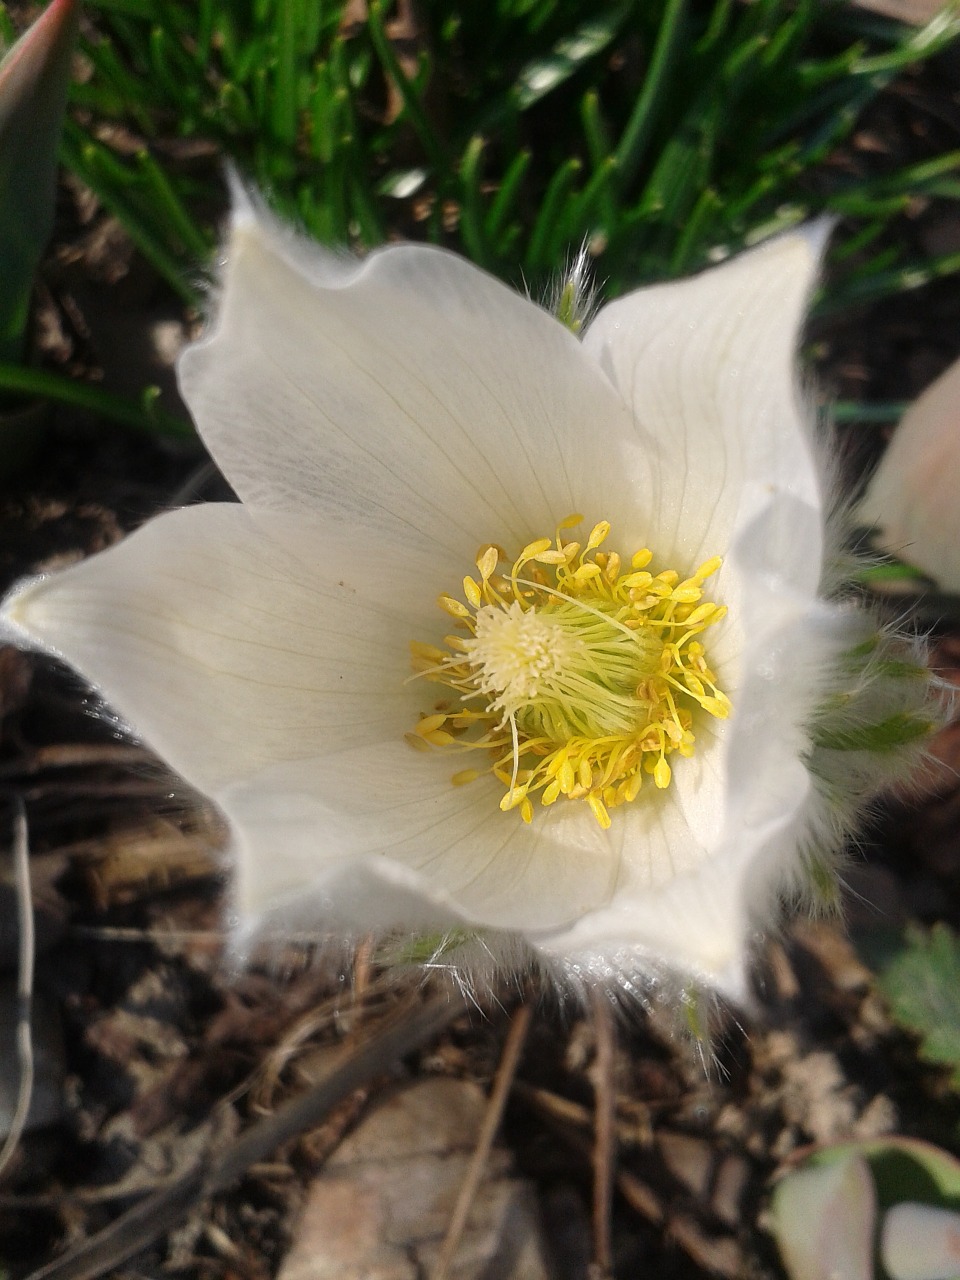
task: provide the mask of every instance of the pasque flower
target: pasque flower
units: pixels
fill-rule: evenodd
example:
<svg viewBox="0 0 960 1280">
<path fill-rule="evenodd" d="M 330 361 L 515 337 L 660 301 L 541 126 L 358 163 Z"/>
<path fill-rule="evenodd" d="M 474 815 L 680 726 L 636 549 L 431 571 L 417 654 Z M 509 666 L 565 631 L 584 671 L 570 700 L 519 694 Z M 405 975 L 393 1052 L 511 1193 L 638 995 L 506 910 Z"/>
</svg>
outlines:
<svg viewBox="0 0 960 1280">
<path fill-rule="evenodd" d="M 793 367 L 797 338 L 825 234 L 822 225 L 783 236 L 688 281 L 645 289 L 604 307 L 582 332 L 569 289 L 561 321 L 453 254 L 419 246 L 388 247 L 359 263 L 298 239 L 245 202 L 234 214 L 214 321 L 180 361 L 181 387 L 205 442 L 242 500 L 163 514 L 107 553 L 19 588 L 5 603 L 7 635 L 71 663 L 150 746 L 224 811 L 234 835 L 234 899 L 239 920 L 425 937 L 496 957 L 537 957 L 561 976 L 622 982 L 671 971 L 742 997 L 751 943 L 788 893 L 830 890 L 835 851 L 861 803 L 929 722 L 923 665 L 841 594 L 825 512 L 830 497 Z"/>
</svg>

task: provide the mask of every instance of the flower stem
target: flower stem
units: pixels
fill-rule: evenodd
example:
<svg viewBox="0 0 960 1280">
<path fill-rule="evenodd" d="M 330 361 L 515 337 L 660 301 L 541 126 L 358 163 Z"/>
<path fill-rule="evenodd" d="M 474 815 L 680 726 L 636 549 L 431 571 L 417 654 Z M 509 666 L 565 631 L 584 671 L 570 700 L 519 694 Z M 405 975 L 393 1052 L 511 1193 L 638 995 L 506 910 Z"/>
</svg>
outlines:
<svg viewBox="0 0 960 1280">
<path fill-rule="evenodd" d="M 0 391 L 14 392 L 29 397 L 45 398 L 92 412 L 110 421 L 150 434 L 185 439 L 196 439 L 193 427 L 188 421 L 156 407 L 148 393 L 141 404 L 99 388 L 47 370 L 29 368 L 14 364 L 0 362 Z"/>
</svg>

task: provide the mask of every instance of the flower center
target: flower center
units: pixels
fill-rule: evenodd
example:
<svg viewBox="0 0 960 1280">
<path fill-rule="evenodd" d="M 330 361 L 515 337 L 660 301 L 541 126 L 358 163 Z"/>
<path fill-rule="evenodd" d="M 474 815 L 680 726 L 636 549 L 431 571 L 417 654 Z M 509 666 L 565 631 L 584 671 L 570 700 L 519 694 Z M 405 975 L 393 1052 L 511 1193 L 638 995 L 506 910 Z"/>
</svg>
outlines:
<svg viewBox="0 0 960 1280">
<path fill-rule="evenodd" d="M 683 581 L 674 569 L 653 574 L 646 569 L 654 557 L 649 549 L 637 550 L 626 567 L 619 553 L 599 550 L 610 532 L 606 520 L 594 526 L 584 546 L 563 536 L 583 520 L 578 514 L 560 523 L 554 540 L 543 538 L 526 545 L 508 572 L 499 571 L 508 561 L 500 546 L 486 545 L 477 557 L 478 578 L 463 578 L 463 601 L 444 593 L 437 603 L 456 620 L 460 633 L 446 636 L 444 649 L 413 641 L 410 647 L 417 676 L 445 686 L 457 695 L 424 714 L 406 740 L 419 749 L 488 753 L 488 768 L 505 786 L 501 810 L 518 809 L 524 821 L 532 821 L 534 799 L 547 806 L 561 798 L 586 801 L 602 828 L 610 827 L 610 810 L 636 799 L 646 774 L 662 789 L 671 783 L 670 754 L 693 755 L 693 709 L 698 706 L 714 717 L 724 718 L 730 713 L 730 700 L 718 689 L 698 636 L 724 616 L 727 609 L 702 599 L 704 582 L 720 569 L 720 558 L 709 560 Z M 457 786 L 475 780 L 483 770 L 471 767 L 452 775 Z"/>
</svg>

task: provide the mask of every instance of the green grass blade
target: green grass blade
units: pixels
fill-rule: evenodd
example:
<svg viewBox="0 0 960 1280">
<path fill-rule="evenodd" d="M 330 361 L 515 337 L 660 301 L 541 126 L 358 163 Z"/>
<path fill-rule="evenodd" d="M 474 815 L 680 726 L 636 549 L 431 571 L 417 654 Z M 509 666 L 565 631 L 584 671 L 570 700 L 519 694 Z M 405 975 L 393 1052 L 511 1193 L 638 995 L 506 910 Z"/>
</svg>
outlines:
<svg viewBox="0 0 960 1280">
<path fill-rule="evenodd" d="M 674 64 L 680 52 L 685 36 L 688 0 L 667 0 L 653 52 L 639 99 L 622 134 L 615 153 L 623 187 L 627 189 L 636 177 L 645 158 Z"/>
<path fill-rule="evenodd" d="M 91 412 L 102 418 L 149 434 L 162 435 L 185 440 L 197 438 L 191 422 L 162 411 L 147 395 L 143 405 L 105 391 L 101 388 L 53 372 L 0 362 L 0 390 L 38 398 L 44 398 Z"/>
<path fill-rule="evenodd" d="M 531 235 L 525 259 L 525 267 L 531 271 L 550 270 L 555 264 L 550 249 L 557 225 L 560 220 L 560 212 L 571 192 L 574 183 L 582 168 L 581 162 L 576 158 L 570 158 L 557 169 L 547 188 L 542 205 Z"/>
<path fill-rule="evenodd" d="M 368 8 L 369 32 L 376 52 L 385 73 L 397 89 L 403 102 L 405 113 L 418 136 L 438 179 L 448 172 L 445 150 L 436 132 L 427 117 L 419 98 L 417 90 L 400 66 L 384 27 L 384 0 L 370 0 Z"/>
</svg>

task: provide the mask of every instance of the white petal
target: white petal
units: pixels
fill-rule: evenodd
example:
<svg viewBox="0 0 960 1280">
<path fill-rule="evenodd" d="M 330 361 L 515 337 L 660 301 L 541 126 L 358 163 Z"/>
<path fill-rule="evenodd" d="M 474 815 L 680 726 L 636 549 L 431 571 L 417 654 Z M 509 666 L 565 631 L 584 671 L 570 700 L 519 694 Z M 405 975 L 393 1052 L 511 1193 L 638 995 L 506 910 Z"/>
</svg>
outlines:
<svg viewBox="0 0 960 1280">
<path fill-rule="evenodd" d="M 807 505 L 781 496 L 736 535 L 719 578 L 720 591 L 709 593 L 727 605 L 730 614 L 704 636 L 710 665 L 717 674 L 720 688 L 731 698 L 735 712 L 727 722 L 700 715 L 695 726 L 698 744 L 693 767 L 678 765 L 674 778 L 687 822 L 706 848 L 718 844 L 738 787 L 757 797 L 769 791 L 768 775 L 796 760 L 807 747 L 807 722 L 822 693 L 825 672 L 835 639 L 831 628 L 822 636 L 810 635 L 833 614 L 794 587 L 783 563 L 819 541 L 820 519 Z M 789 556 L 784 548 L 784 533 L 791 530 Z M 754 820 L 761 821 L 754 806 Z"/>
<path fill-rule="evenodd" d="M 885 1216 L 881 1238 L 881 1256 L 884 1267 L 893 1280 L 953 1280 L 960 1275 L 960 1214 L 940 1207 L 917 1203 L 901 1203 L 893 1206 Z"/>
<path fill-rule="evenodd" d="M 869 1167 L 863 1157 L 854 1154 L 833 1164 L 806 1168 L 788 1175 L 776 1185 L 772 1206 L 775 1233 L 790 1280 L 873 1280 L 873 1239 L 876 1210 L 876 1195 Z"/>
<path fill-rule="evenodd" d="M 960 360 L 932 384 L 907 411 L 870 482 L 857 512 L 866 524 L 875 524 L 885 548 L 934 577 L 945 591 L 960 592 Z"/>
<path fill-rule="evenodd" d="M 27 585 L 5 603 L 6 625 L 27 642 L 64 658 L 90 681 L 141 737 L 190 782 L 208 793 L 280 761 L 292 761 L 405 733 L 416 721 L 423 691 L 409 684 L 409 639 L 421 638 L 425 621 L 443 617 L 433 606 L 437 585 L 418 576 L 423 559 L 396 544 L 378 545 L 325 521 L 252 512 L 236 504 L 197 506 L 158 518 L 113 548 L 74 567 Z"/>
<path fill-rule="evenodd" d="M 738 1004 L 748 1000 L 747 970 L 754 916 L 748 876 L 750 858 L 793 852 L 798 842 L 798 800 L 807 797 L 810 779 L 796 761 L 785 775 L 779 775 L 773 798 L 784 796 L 784 814 L 770 814 L 763 823 L 756 821 L 731 840 L 712 841 L 708 849 L 694 842 L 674 796 L 659 802 L 654 811 L 645 815 L 639 801 L 632 806 L 624 831 L 622 882 L 610 904 L 585 916 L 570 929 L 534 939 L 542 949 L 567 968 L 605 978 L 669 969 L 710 985 Z M 634 874 L 648 861 L 679 867 L 675 877 L 645 891 Z M 684 862 L 700 864 L 694 868 L 684 868 Z"/>
<path fill-rule="evenodd" d="M 735 534 L 778 494 L 787 494 L 819 511 L 821 496 L 810 436 L 798 393 L 795 364 L 798 336 L 828 227 L 823 223 L 777 238 L 693 279 L 641 290 L 603 308 L 587 332 L 584 345 L 632 407 L 636 429 L 635 448 L 653 470 L 658 549 L 674 563 L 688 565 L 727 551 Z M 784 561 L 798 581 L 814 591 L 819 578 L 821 548 L 806 546 L 799 564 Z"/>
<path fill-rule="evenodd" d="M 615 898 L 568 929 L 536 939 L 556 959 L 603 976 L 622 971 L 670 967 L 711 985 L 738 1003 L 748 999 L 748 970 L 754 936 L 775 916 L 777 899 L 800 876 L 800 857 L 822 821 L 820 803 L 803 760 L 809 746 L 806 721 L 822 696 L 839 651 L 848 646 L 845 614 L 824 603 L 814 607 L 797 592 L 788 615 L 784 596 L 776 599 L 775 626 L 762 626 L 748 634 L 740 664 L 746 674 L 735 694 L 733 717 L 722 723 L 704 717 L 695 725 L 699 743 L 692 759 L 676 761 L 670 788 L 663 793 L 642 792 L 633 805 L 616 810 L 610 836 L 620 842 L 620 875 Z"/>
<path fill-rule="evenodd" d="M 289 512 L 322 509 L 338 519 L 367 521 L 390 536 L 412 527 L 470 560 L 484 539 L 519 548 L 573 511 L 583 511 L 591 522 L 606 516 L 610 506 L 631 511 L 645 496 L 628 483 L 619 451 L 630 431 L 627 409 L 570 332 L 547 314 L 473 266 L 446 252 L 421 246 L 399 246 L 376 252 L 351 272 L 319 247 L 281 237 L 267 224 L 245 212 L 235 220 L 229 243 L 223 294 L 213 332 L 183 355 L 179 367 L 181 386 L 204 439 L 244 502 Z"/>
<path fill-rule="evenodd" d="M 517 813 L 500 812 L 501 785 L 487 778 L 455 788 L 450 776 L 471 760 L 423 755 L 399 742 L 389 741 L 266 772 L 215 796 L 236 829 L 236 904 L 241 915 L 304 916 L 314 925 L 325 919 L 360 929 L 459 921 L 498 929 L 531 931 L 564 925 L 610 899 L 618 883 L 618 854 L 585 807 L 559 803 L 526 826 Z"/>
</svg>

